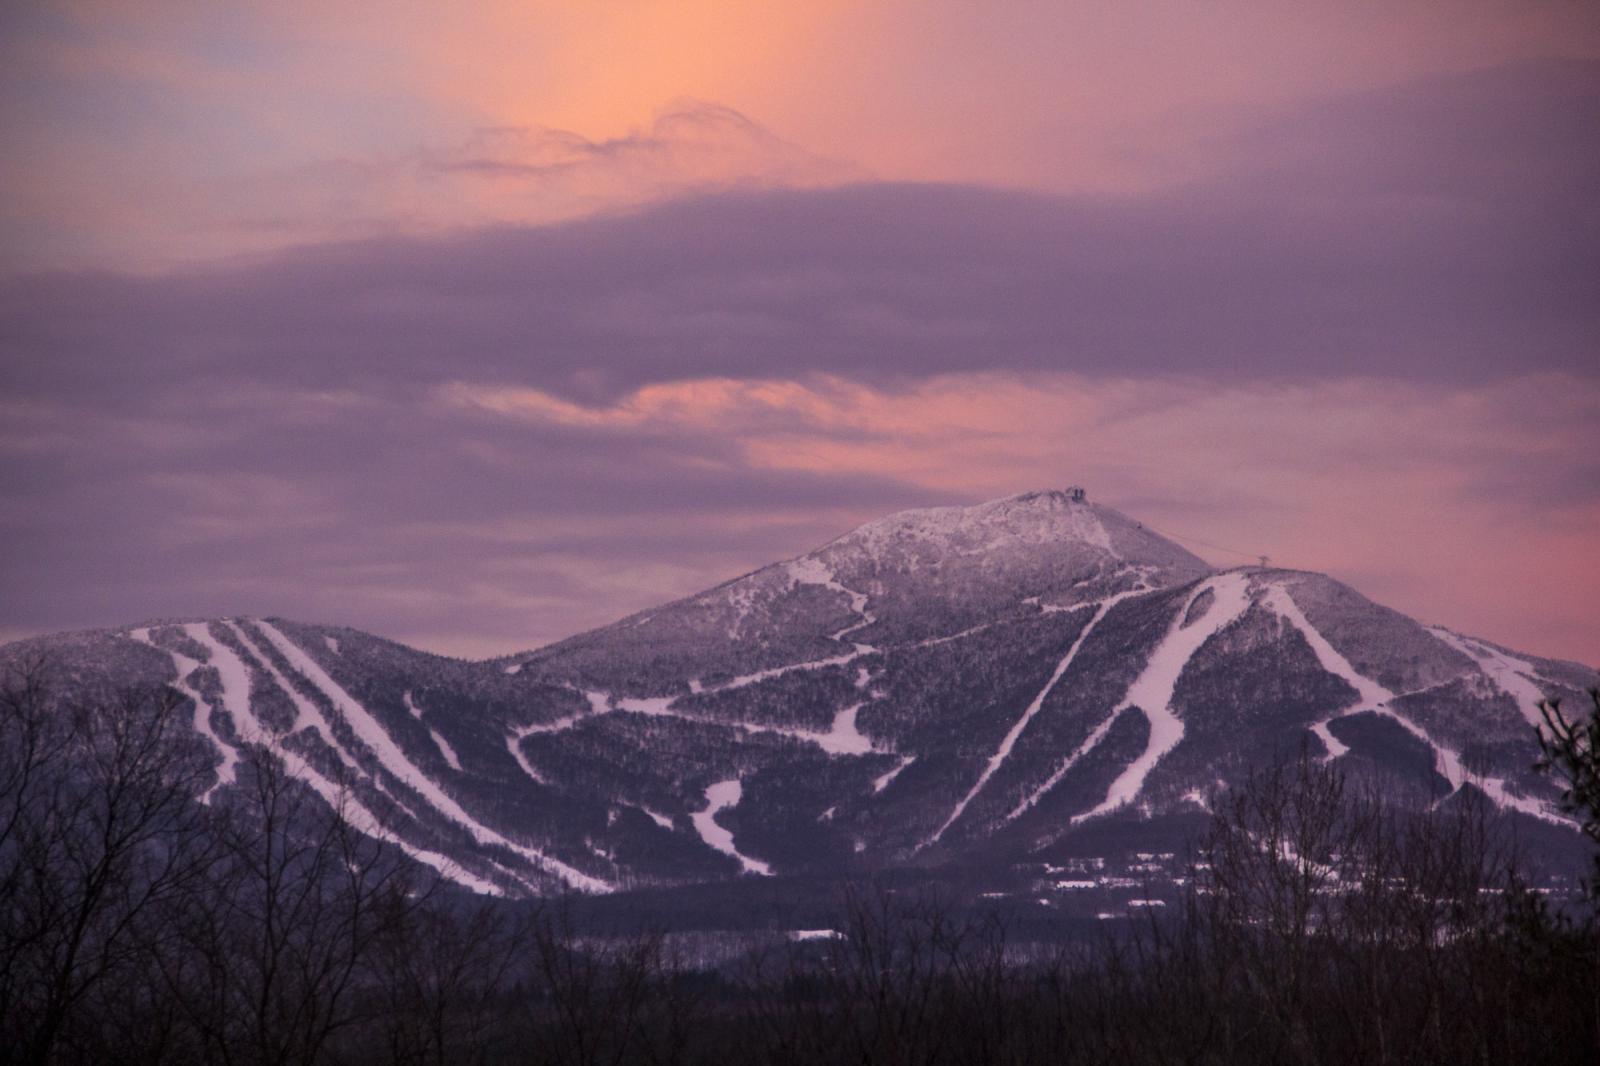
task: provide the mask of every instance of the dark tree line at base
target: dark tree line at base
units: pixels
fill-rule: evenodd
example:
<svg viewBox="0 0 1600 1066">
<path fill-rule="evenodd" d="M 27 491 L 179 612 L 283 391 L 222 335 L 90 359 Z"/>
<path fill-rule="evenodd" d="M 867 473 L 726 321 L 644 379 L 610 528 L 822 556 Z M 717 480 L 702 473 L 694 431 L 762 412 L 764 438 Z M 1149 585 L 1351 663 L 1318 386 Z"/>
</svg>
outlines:
<svg viewBox="0 0 1600 1066">
<path fill-rule="evenodd" d="M 1170 914 L 1147 914 L 1094 943 L 1019 943 L 998 915 L 979 919 L 930 895 L 864 886 L 839 901 L 839 936 L 807 943 L 755 942 L 738 963 L 706 971 L 679 957 L 659 932 L 601 939 L 578 931 L 560 900 L 537 906 L 463 900 L 351 821 L 338 798 L 313 795 L 265 749 L 241 755 L 236 785 L 195 803 L 209 760 L 171 696 L 145 692 L 68 708 L 51 695 L 42 666 L 11 677 L 0 701 L 0 1063 L 449 1064 L 908 1063 L 1591 1063 L 1600 1044 L 1600 926 L 1593 908 L 1557 909 L 1524 883 L 1496 817 L 1466 796 L 1433 810 L 1400 810 L 1310 756 L 1258 771 L 1243 788 L 1214 797 L 1214 826 L 1194 847 L 1191 875 Z M 1568 782 L 1567 803 L 1592 835 L 1600 830 L 1593 747 L 1600 725 L 1571 724 L 1552 706 L 1543 738 L 1550 765 Z"/>
</svg>

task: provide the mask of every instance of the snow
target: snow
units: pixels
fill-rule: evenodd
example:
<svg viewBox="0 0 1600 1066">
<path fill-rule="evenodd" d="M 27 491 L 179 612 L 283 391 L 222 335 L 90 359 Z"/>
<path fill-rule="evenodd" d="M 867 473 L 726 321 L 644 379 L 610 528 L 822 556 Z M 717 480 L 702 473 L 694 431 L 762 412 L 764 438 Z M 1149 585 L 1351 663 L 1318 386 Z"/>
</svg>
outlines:
<svg viewBox="0 0 1600 1066">
<path fill-rule="evenodd" d="M 1324 745 L 1328 753 L 1327 760 L 1335 759 L 1344 755 L 1349 751 L 1349 747 L 1333 735 L 1328 727 L 1333 718 L 1328 718 L 1313 724 L 1310 729 Z"/>
<path fill-rule="evenodd" d="M 936 843 L 965 810 L 1010 755 L 1017 740 L 1042 707 L 1046 699 L 1068 669 L 1086 640 L 1096 626 L 1115 605 L 1135 593 L 1126 591 L 1099 603 L 1095 613 L 1080 632 L 1063 657 L 1046 683 L 1003 738 L 976 781 L 965 795 L 960 799 L 942 824 L 925 843 L 924 847 Z"/>
<path fill-rule="evenodd" d="M 521 662 L 514 662 L 503 667 L 503 673 L 507 675 L 514 675 L 519 673 L 523 668 L 524 664 Z"/>
<path fill-rule="evenodd" d="M 726 629 L 728 640 L 738 640 L 745 622 L 753 610 L 757 589 L 753 582 L 746 582 L 741 586 L 736 588 L 729 593 L 727 602 L 737 613 Z"/>
<path fill-rule="evenodd" d="M 1145 751 L 1127 767 L 1111 785 L 1104 800 L 1094 808 L 1072 818 L 1074 824 L 1110 812 L 1136 799 L 1151 771 L 1182 740 L 1184 725 L 1170 707 L 1177 682 L 1191 659 L 1213 636 L 1241 616 L 1250 605 L 1250 580 L 1247 574 L 1236 571 L 1215 576 L 1201 584 L 1176 614 L 1163 639 L 1151 655 L 1139 677 L 1131 684 L 1123 701 L 1113 712 L 1113 717 L 1126 709 L 1137 707 L 1145 714 L 1151 728 Z M 1186 628 L 1183 622 L 1195 600 L 1209 590 L 1215 598 L 1210 608 Z"/>
<path fill-rule="evenodd" d="M 737 805 L 742 797 L 742 785 L 737 777 L 712 784 L 704 791 L 708 806 L 691 816 L 692 823 L 703 841 L 711 847 L 738 860 L 744 872 L 770 877 L 772 872 L 768 864 L 741 854 L 735 846 L 732 832 L 715 822 L 715 815 L 720 811 Z"/>
<path fill-rule="evenodd" d="M 1440 627 L 1430 627 L 1429 632 L 1442 642 L 1477 662 L 1481 671 L 1492 680 L 1501 691 L 1512 698 L 1528 723 L 1537 729 L 1543 729 L 1546 724 L 1537 705 L 1547 698 L 1545 694 L 1530 678 L 1537 675 L 1537 671 L 1525 661 Z"/>
<path fill-rule="evenodd" d="M 1119 716 L 1120 708 L 1108 715 L 1085 739 L 1076 750 L 1067 757 L 1046 780 L 1009 812 L 1003 821 L 1008 824 L 1036 805 L 1047 794 L 1055 788 L 1066 775 L 1084 756 L 1101 742 Z"/>
<path fill-rule="evenodd" d="M 369 837 L 395 846 L 412 858 L 434 869 L 444 877 L 481 894 L 503 897 L 504 892 L 498 885 L 470 873 L 445 856 L 409 843 L 382 824 L 381 820 L 342 786 L 331 781 L 319 771 L 293 752 L 279 749 L 278 754 L 289 774 L 313 789 L 330 807 L 340 812 L 353 828 Z"/>
<path fill-rule="evenodd" d="M 429 733 L 434 743 L 447 763 L 453 770 L 462 771 L 462 766 L 454 750 L 437 730 L 429 726 Z M 423 712 L 413 701 L 411 690 L 407 690 L 403 695 L 404 704 L 413 717 L 419 721 L 423 721 Z"/>
<path fill-rule="evenodd" d="M 799 929 L 789 931 L 789 939 L 796 941 L 808 941 L 838 939 L 845 939 L 845 934 L 837 930 L 831 929 Z"/>
<path fill-rule="evenodd" d="M 874 794 L 882 793 L 903 771 L 915 762 L 916 756 L 902 756 L 898 764 L 885 773 L 874 779 L 873 786 Z"/>
<path fill-rule="evenodd" d="M 673 819 L 666 815 L 656 811 L 648 807 L 640 806 L 638 808 L 655 822 L 658 826 L 671 832 L 675 828 Z"/>
<path fill-rule="evenodd" d="M 396 846 L 412 858 L 438 871 L 442 876 L 478 893 L 499 896 L 505 894 L 499 885 L 469 873 L 443 855 L 408 843 L 383 825 L 379 817 L 296 753 L 275 747 L 275 753 L 291 776 L 309 786 L 331 806 L 340 810 L 356 830 L 372 838 Z M 211 665 L 218 670 L 222 688 L 221 706 L 230 714 L 242 739 L 259 740 L 263 736 L 249 702 L 250 682 L 249 668 L 230 647 L 212 636 L 206 623 L 190 623 L 183 626 L 185 634 L 207 648 Z M 176 652 L 169 652 L 180 671 L 178 688 L 197 702 L 197 730 L 215 742 L 225 756 L 216 787 L 236 780 L 237 754 L 209 729 L 210 706 L 181 680 L 202 664 Z M 263 665 L 294 702 L 300 716 L 305 717 L 309 708 L 326 740 L 349 768 L 356 768 L 347 754 L 338 746 L 314 705 L 298 693 L 233 622 L 223 622 Z M 131 631 L 133 639 L 152 645 L 147 628 Z M 212 789 L 200 798 L 208 803 Z"/>
<path fill-rule="evenodd" d="M 1078 539 L 1095 546 L 1116 557 L 1121 558 L 1113 547 L 1107 530 L 1097 514 L 1088 506 L 1068 508 L 1071 535 Z"/>
<path fill-rule="evenodd" d="M 858 703 L 837 712 L 828 733 L 822 734 L 799 733 L 795 735 L 816 743 L 825 753 L 836 755 L 863 755 L 874 751 L 872 741 L 859 731 L 856 721 L 857 714 L 863 705 Z"/>
<path fill-rule="evenodd" d="M 309 719 L 309 725 L 320 734 L 325 743 L 336 755 L 347 769 L 355 774 L 360 772 L 359 766 L 338 740 L 331 726 L 318 706 L 308 699 L 287 679 L 273 662 L 253 641 L 235 621 L 225 623 L 240 642 L 265 669 L 280 689 L 288 696 L 296 710 L 296 717 L 288 732 L 298 731 Z"/>
<path fill-rule="evenodd" d="M 973 506 L 950 506 L 905 510 L 868 523 L 840 539 L 873 554 L 880 554 L 897 541 L 909 538 L 939 542 L 961 541 L 974 544 L 973 553 L 990 551 L 1007 544 L 1045 544 L 1077 541 L 1118 557 L 1099 511 L 1093 504 L 1072 502 L 1061 492 L 1030 492 Z"/>
<path fill-rule="evenodd" d="M 533 733 L 545 731 L 537 727 L 531 727 L 521 732 L 508 735 L 506 739 L 506 745 L 509 752 L 517 762 L 519 766 L 528 777 L 540 785 L 548 785 L 547 779 L 543 777 L 527 758 L 521 747 L 522 740 Z"/>
<path fill-rule="evenodd" d="M 1449 782 L 1453 793 L 1469 780 L 1458 752 L 1436 740 L 1416 723 L 1389 705 L 1396 697 L 1390 690 L 1360 674 L 1307 619 L 1285 587 L 1274 584 L 1263 601 L 1302 633 L 1323 669 L 1343 679 L 1358 692 L 1357 700 L 1334 718 L 1369 710 L 1392 720 L 1434 751 L 1436 771 Z M 1504 778 L 1472 775 L 1469 779 L 1498 806 L 1512 809 L 1554 824 L 1569 826 L 1575 824 L 1569 819 L 1554 813 L 1542 801 L 1512 793 Z M 1340 743 L 1338 755 L 1349 749 Z M 1323 738 L 1326 722 L 1318 735 Z"/>
<path fill-rule="evenodd" d="M 238 757 L 235 749 L 212 729 L 210 719 L 213 707 L 186 679 L 202 665 L 216 665 L 222 675 L 223 693 L 223 708 L 228 711 L 241 737 L 245 737 L 250 721 L 248 714 L 248 674 L 236 657 L 229 653 L 232 662 L 204 664 L 178 652 L 156 647 L 147 627 L 130 631 L 130 638 L 166 653 L 173 661 L 177 677 L 169 686 L 193 702 L 195 708 L 193 721 L 196 731 L 209 740 L 218 751 L 222 761 L 216 769 L 217 781 L 200 796 L 201 803 L 209 803 L 214 789 L 235 782 Z M 184 625 L 185 632 L 212 650 L 214 646 L 229 650 L 212 640 L 203 622 Z M 241 689 L 244 695 L 242 706 L 238 700 Z M 239 679 L 242 674 L 244 680 L 241 687 Z"/>
<path fill-rule="evenodd" d="M 438 871 L 443 876 L 480 894 L 499 896 L 505 894 L 498 885 L 471 874 L 438 853 L 408 843 L 386 828 L 370 810 L 294 752 L 275 747 L 275 752 L 289 774 L 312 789 L 332 807 L 340 810 L 353 827 L 367 836 L 394 845 L 413 858 Z M 214 638 L 205 622 L 184 625 L 185 633 L 207 648 L 222 680 L 222 705 L 231 714 L 242 739 L 258 739 L 261 735 L 249 703 L 250 684 L 248 667 L 230 647 Z M 233 622 L 224 622 L 274 677 L 296 703 L 297 710 L 304 701 Z M 237 757 L 225 746 L 227 781 L 234 780 Z M 148 629 L 133 630 L 132 638 L 150 644 Z M 179 678 L 200 664 L 176 653 L 169 653 L 192 664 Z M 329 738 L 329 742 L 343 758 L 345 753 Z M 216 740 L 207 725 L 200 731 Z M 219 770 L 219 785 L 225 781 Z M 202 801 L 210 799 L 208 790 Z"/>
<path fill-rule="evenodd" d="M 866 655 L 874 653 L 877 649 L 865 644 L 854 644 L 851 652 L 840 656 L 779 666 L 736 677 L 725 683 L 709 690 L 702 688 L 698 691 L 722 692 L 741 688 L 798 671 L 809 671 L 847 664 Z"/>
<path fill-rule="evenodd" d="M 615 700 L 615 706 L 618 710 L 651 716 L 666 717 L 688 717 L 672 710 L 675 699 L 671 697 L 652 697 L 650 698 L 623 698 Z"/>
<path fill-rule="evenodd" d="M 338 639 L 324 634 L 323 640 L 328 650 L 337 655 L 341 653 L 340 648 L 340 643 Z"/>
<path fill-rule="evenodd" d="M 257 623 L 261 631 L 289 662 L 292 667 L 323 693 L 388 772 L 422 796 L 436 809 L 465 829 L 480 844 L 507 848 L 554 874 L 571 886 L 585 891 L 602 892 L 612 890 L 609 883 L 586 874 L 533 848 L 520 844 L 481 824 L 427 775 L 410 762 L 379 722 L 298 646 L 271 624 L 264 621 Z"/>
<path fill-rule="evenodd" d="M 926 639 L 913 645 L 914 648 L 925 648 L 937 646 L 953 642 L 992 628 L 996 623 L 991 622 L 977 625 L 953 634 Z M 1057 610 L 1076 610 L 1080 605 L 1074 605 L 1070 607 L 1057 608 L 1047 607 L 1040 608 L 1043 613 L 1053 613 Z M 1029 599 L 1037 606 L 1037 596 Z M 1030 602 L 1025 599 L 1024 603 Z"/>
<path fill-rule="evenodd" d="M 792 585 L 817 585 L 842 593 L 850 598 L 852 611 L 859 616 L 860 621 L 830 635 L 830 639 L 843 642 L 844 637 L 857 630 L 872 624 L 876 619 L 866 608 L 869 598 L 866 594 L 848 588 L 838 581 L 832 569 L 814 555 L 792 560 L 786 564 L 786 570 Z M 865 654 L 874 649 L 858 644 L 854 646 L 859 654 Z"/>
<path fill-rule="evenodd" d="M 192 623 L 183 627 L 190 637 L 207 648 L 212 666 L 217 669 L 221 680 L 223 707 L 228 711 L 241 735 L 248 735 L 253 717 L 250 706 L 250 674 L 247 666 L 231 648 L 211 635 L 209 627 L 206 623 Z"/>
<path fill-rule="evenodd" d="M 709 726 L 740 730 L 747 734 L 770 734 L 784 736 L 815 745 L 829 755 L 863 755 L 877 750 L 870 739 L 861 733 L 856 723 L 856 715 L 865 703 L 858 703 L 837 711 L 827 733 L 763 723 L 732 721 L 690 713 L 676 708 L 677 696 L 614 698 L 606 692 L 586 691 L 590 706 L 589 713 L 526 726 L 513 735 L 516 742 L 529 735 L 563 731 L 586 719 L 603 714 L 623 712 L 673 719 Z M 792 670 L 813 668 L 837 664 L 830 660 L 798 664 L 736 679 L 716 688 L 700 690 L 713 693 L 741 687 Z M 523 763 L 520 752 L 514 751 Z"/>
</svg>

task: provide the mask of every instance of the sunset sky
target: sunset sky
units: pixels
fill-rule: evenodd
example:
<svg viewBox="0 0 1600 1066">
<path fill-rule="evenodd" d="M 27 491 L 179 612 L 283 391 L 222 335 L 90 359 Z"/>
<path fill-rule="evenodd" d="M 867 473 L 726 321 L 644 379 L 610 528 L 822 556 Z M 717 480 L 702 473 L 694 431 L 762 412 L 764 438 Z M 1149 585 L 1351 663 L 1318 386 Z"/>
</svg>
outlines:
<svg viewBox="0 0 1600 1066">
<path fill-rule="evenodd" d="M 1253 558 L 1328 573 L 1409 614 L 1533 652 L 1600 663 L 1600 7 L 1589 0 L 1461 0 L 1409 3 L 1053 0 L 880 2 L 226 3 L 12 1 L 0 12 L 0 638 L 177 616 L 268 615 L 352 625 L 430 649 L 474 658 L 537 646 L 806 550 L 881 513 L 1075 483 L 1225 566 Z"/>
</svg>

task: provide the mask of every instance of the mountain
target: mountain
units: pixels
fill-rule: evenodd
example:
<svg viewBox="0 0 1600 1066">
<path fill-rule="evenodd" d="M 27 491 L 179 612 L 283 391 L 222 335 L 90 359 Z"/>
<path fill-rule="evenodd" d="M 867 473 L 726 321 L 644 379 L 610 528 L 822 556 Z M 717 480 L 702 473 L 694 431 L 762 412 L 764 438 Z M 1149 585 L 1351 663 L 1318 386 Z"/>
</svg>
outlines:
<svg viewBox="0 0 1600 1066">
<path fill-rule="evenodd" d="M 1592 669 L 1528 655 L 1404 616 L 1323 575 L 1261 566 L 1219 571 L 1130 518 L 1070 490 L 1031 493 L 974 506 L 905 511 L 865 525 L 810 553 L 545 648 L 480 664 L 442 658 L 348 628 L 249 618 L 168 621 L 25 640 L 0 648 L 0 666 L 43 655 L 63 701 L 92 699 L 144 685 L 172 689 L 216 754 L 205 802 L 225 803 L 241 783 L 240 751 L 266 745 L 296 777 L 331 801 L 343 793 L 356 824 L 475 891 L 517 896 L 918 869 L 994 879 L 1005 871 L 1154 870 L 1205 817 L 1215 790 L 1237 784 L 1250 768 L 1309 749 L 1404 801 L 1433 806 L 1479 791 L 1536 839 L 1579 850 L 1551 783 L 1534 772 L 1536 703 L 1549 694 L 1580 702 Z"/>
</svg>

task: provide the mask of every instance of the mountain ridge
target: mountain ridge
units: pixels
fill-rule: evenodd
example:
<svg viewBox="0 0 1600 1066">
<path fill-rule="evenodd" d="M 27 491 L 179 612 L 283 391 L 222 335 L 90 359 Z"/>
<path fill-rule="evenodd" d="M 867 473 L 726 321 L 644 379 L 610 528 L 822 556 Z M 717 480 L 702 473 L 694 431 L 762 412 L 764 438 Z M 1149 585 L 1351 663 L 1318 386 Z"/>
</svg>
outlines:
<svg viewBox="0 0 1600 1066">
<path fill-rule="evenodd" d="M 1235 784 L 1250 766 L 1305 746 L 1423 807 L 1478 792 L 1509 817 L 1562 828 L 1553 787 L 1531 771 L 1537 698 L 1580 691 L 1587 670 L 1416 622 L 1319 573 L 1258 566 L 1218 570 L 1123 514 L 1063 492 L 1040 492 L 968 507 L 910 510 L 867 523 L 807 553 L 533 652 L 478 663 L 435 656 L 357 630 L 274 619 L 195 619 L 36 638 L 0 647 L 0 661 L 50 653 L 72 699 L 138 684 L 173 692 L 217 757 L 204 801 L 226 802 L 253 750 L 269 750 L 325 800 L 349 793 L 361 827 L 472 891 L 516 895 L 587 892 L 821 871 L 865 872 L 906 866 L 963 868 L 1048 863 L 1119 826 L 1143 834 L 1205 816 L 1213 790 Z"/>
</svg>

